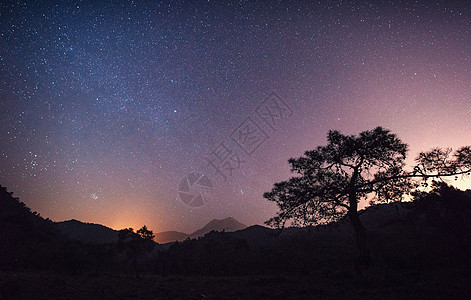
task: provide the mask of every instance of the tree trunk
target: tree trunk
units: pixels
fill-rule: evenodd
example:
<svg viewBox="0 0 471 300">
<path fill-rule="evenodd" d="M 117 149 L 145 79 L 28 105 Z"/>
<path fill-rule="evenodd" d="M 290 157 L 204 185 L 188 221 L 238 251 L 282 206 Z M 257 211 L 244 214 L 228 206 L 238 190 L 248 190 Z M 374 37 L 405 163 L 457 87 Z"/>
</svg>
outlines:
<svg viewBox="0 0 471 300">
<path fill-rule="evenodd" d="M 359 254 L 359 265 L 367 268 L 371 266 L 371 259 L 366 231 L 363 225 L 360 220 L 359 215 L 357 210 L 349 210 L 349 217 L 355 232 L 355 237 Z"/>
<path fill-rule="evenodd" d="M 359 258 L 358 262 L 360 266 L 367 268 L 371 266 L 371 259 L 366 231 L 363 225 L 360 220 L 358 212 L 357 195 L 356 190 L 354 186 L 359 174 L 359 169 L 355 167 L 350 184 L 349 203 L 349 209 L 348 214 L 351 222 L 354 229 L 357 246 L 359 253 Z"/>
</svg>

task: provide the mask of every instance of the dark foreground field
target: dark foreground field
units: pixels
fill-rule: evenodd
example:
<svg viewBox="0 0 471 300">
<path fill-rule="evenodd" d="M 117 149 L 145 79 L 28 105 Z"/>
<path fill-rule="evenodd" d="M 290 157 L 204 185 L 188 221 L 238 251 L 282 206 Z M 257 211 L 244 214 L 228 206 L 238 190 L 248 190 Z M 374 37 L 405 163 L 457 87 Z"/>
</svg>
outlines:
<svg viewBox="0 0 471 300">
<path fill-rule="evenodd" d="M 260 299 L 471 299 L 471 191 L 465 192 L 444 185 L 434 193 L 425 194 L 409 203 L 386 204 L 369 207 L 360 215 L 367 228 L 373 264 L 370 268 L 361 267 L 356 261 L 357 253 L 350 225 L 346 219 L 324 226 L 300 228 L 293 227 L 280 231 L 260 226 L 254 226 L 235 232 L 211 232 L 200 238 L 167 245 L 151 244 L 151 250 L 140 239 L 103 244 L 91 244 L 69 239 L 56 230 L 53 223 L 40 217 L 5 190 L 0 190 L 0 299 Z"/>
<path fill-rule="evenodd" d="M 144 274 L 138 279 L 130 275 L 61 275 L 45 272 L 30 272 L 0 273 L 0 282 L 3 299 L 339 299 L 469 299 L 471 295 L 471 271 L 463 269 L 450 271 L 436 271 L 425 274 L 418 271 L 392 274 L 380 271 L 369 271 L 360 275 L 353 271 L 334 271 L 324 270 L 308 276 L 259 276 L 219 277 L 161 276 Z"/>
</svg>

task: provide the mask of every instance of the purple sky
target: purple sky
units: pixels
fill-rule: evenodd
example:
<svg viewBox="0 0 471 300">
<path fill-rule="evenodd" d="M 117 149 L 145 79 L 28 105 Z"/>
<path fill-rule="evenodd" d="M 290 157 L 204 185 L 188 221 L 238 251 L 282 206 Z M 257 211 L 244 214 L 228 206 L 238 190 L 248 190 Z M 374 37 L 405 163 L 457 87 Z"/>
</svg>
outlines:
<svg viewBox="0 0 471 300">
<path fill-rule="evenodd" d="M 153 231 L 175 230 L 191 232 L 213 219 L 231 216 L 248 225 L 262 223 L 275 214 L 276 207 L 261 197 L 274 183 L 290 177 L 287 160 L 325 143 L 328 130 L 335 129 L 351 135 L 383 125 L 409 144 L 411 160 L 421 151 L 437 146 L 457 148 L 471 143 L 471 36 L 470 32 L 471 6 L 464 1 L 376 1 L 324 1 L 320 4 L 302 4 L 196 1 L 191 4 L 163 2 L 63 2 L 57 3 L 32 2 L 1 4 L 0 43 L 0 182 L 34 210 L 56 221 L 74 218 L 82 221 L 99 223 L 115 228 L 149 226 Z M 194 208 L 182 203 L 178 194 L 180 180 L 192 172 L 204 173 L 213 185 L 212 195 L 203 206 Z M 206 161 L 222 143 L 232 151 L 227 162 L 240 164 L 225 181 Z M 263 102 L 275 92 L 290 109 L 271 126 L 257 115 L 269 102 Z M 237 129 L 258 128 L 258 135 L 246 149 L 236 143 Z M 461 188 L 471 188 L 468 181 L 459 183 Z"/>
</svg>

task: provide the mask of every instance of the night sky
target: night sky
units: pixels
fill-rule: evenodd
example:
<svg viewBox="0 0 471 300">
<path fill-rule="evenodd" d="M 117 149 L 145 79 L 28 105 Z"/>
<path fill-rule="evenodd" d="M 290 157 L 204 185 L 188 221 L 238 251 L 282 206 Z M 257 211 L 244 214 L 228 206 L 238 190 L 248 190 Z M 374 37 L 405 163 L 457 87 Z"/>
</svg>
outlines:
<svg viewBox="0 0 471 300">
<path fill-rule="evenodd" d="M 287 160 L 325 143 L 328 130 L 335 129 L 351 135 L 380 125 L 389 129 L 410 145 L 409 162 L 421 151 L 437 146 L 457 148 L 471 143 L 471 5 L 465 1 L 340 1 L 298 2 L 190 1 L 186 3 L 126 1 L 32 1 L 0 3 L 0 182 L 34 210 L 55 221 L 72 219 L 103 224 L 116 229 L 146 225 L 155 232 L 170 230 L 192 232 L 214 218 L 233 217 L 246 225 L 261 224 L 275 213 L 277 207 L 261 196 L 277 182 L 290 177 Z M 185 190 L 186 175 L 200 172 L 213 188 L 205 190 L 203 203 L 184 203 L 178 191 Z M 460 183 L 462 187 L 471 188 L 469 181 Z M 187 194 L 198 194 L 198 185 Z"/>
</svg>

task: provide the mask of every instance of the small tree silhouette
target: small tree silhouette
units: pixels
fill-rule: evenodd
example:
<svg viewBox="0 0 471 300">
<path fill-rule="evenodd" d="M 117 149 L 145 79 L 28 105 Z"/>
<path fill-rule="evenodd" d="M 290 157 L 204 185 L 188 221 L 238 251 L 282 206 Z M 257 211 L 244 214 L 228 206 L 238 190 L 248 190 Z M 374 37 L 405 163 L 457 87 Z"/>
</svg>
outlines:
<svg viewBox="0 0 471 300">
<path fill-rule="evenodd" d="M 151 251 L 154 247 L 154 236 L 153 232 L 144 225 L 143 227 L 136 232 L 131 228 L 124 229 L 119 231 L 118 236 L 118 244 L 121 249 L 123 249 L 126 254 L 127 258 L 135 272 L 137 279 L 139 276 L 139 271 L 137 265 L 137 259 L 141 256 L 147 252 Z"/>
<path fill-rule="evenodd" d="M 264 194 L 265 199 L 276 203 L 280 209 L 277 215 L 266 222 L 269 226 L 282 227 L 289 221 L 296 225 L 314 225 L 331 222 L 347 215 L 354 229 L 359 256 L 359 264 L 367 267 L 371 264 L 371 260 L 366 231 L 360 219 L 358 211 L 358 201 L 370 198 L 370 204 L 402 200 L 405 195 L 418 186 L 418 181 L 413 179 L 422 179 L 422 185 L 427 185 L 427 180 L 469 174 L 471 167 L 471 147 L 464 147 L 458 150 L 452 155 L 451 149 L 436 149 L 420 154 L 416 161 L 416 165 L 412 172 L 408 172 L 404 169 L 407 149 L 409 147 L 396 136 L 380 126 L 370 131 L 361 132 L 358 136 L 352 135 L 344 135 L 337 131 L 328 131 L 328 146 L 319 146 L 314 150 L 305 152 L 303 157 L 290 159 L 291 171 L 300 175 L 274 185 L 272 191 Z"/>
<path fill-rule="evenodd" d="M 155 234 L 154 236 L 153 231 L 149 230 L 148 229 L 145 224 L 142 228 L 137 231 L 137 233 L 140 237 L 142 239 L 146 242 L 151 245 L 153 245 L 153 243 L 148 243 L 151 242 L 155 238 Z"/>
</svg>

